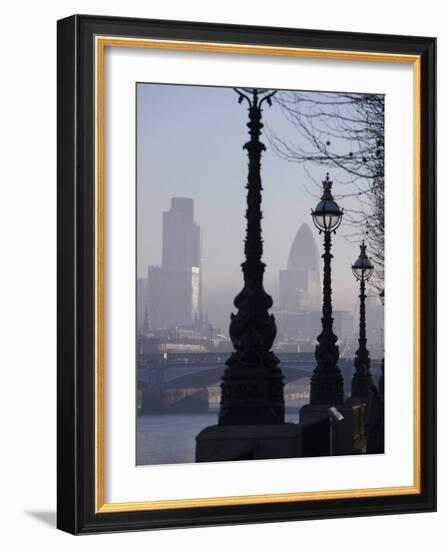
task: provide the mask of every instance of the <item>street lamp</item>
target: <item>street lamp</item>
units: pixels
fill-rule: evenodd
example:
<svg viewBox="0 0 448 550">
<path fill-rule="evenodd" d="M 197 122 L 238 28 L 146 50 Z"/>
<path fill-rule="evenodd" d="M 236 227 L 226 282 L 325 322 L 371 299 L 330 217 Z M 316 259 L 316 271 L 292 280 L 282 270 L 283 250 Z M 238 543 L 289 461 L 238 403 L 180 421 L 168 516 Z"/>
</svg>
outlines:
<svg viewBox="0 0 448 550">
<path fill-rule="evenodd" d="M 249 114 L 248 124 L 250 139 L 243 147 L 247 152 L 249 161 L 247 186 L 246 235 L 244 248 L 245 260 L 242 264 L 244 287 L 234 300 L 234 304 L 238 311 L 236 315 L 232 314 L 229 330 L 230 338 L 235 349 L 226 363 L 227 367 L 222 378 L 219 425 L 284 424 L 284 413 L 283 374 L 278 366 L 279 360 L 271 350 L 276 334 L 275 318 L 267 311 L 273 306 L 273 299 L 264 291 L 263 280 L 265 265 L 262 261 L 263 245 L 261 234 L 261 213 L 262 189 L 260 170 L 262 153 L 267 147 L 259 140 L 262 128 L 262 105 L 266 103 L 271 106 L 271 98 L 277 91 L 256 89 L 235 88 L 239 103 L 247 102 Z"/>
<path fill-rule="evenodd" d="M 310 405 L 335 404 L 341 403 L 344 399 L 343 386 L 343 379 L 337 363 L 339 358 L 339 349 L 337 345 L 338 338 L 333 332 L 331 276 L 331 236 L 341 224 L 343 212 L 334 200 L 331 191 L 332 183 L 327 172 L 323 185 L 323 193 L 321 199 L 311 214 L 314 223 L 320 233 L 324 232 L 324 253 L 322 257 L 324 261 L 323 282 L 322 331 L 317 339 L 318 343 L 315 350 L 316 367 L 311 378 L 310 391 Z"/>
<path fill-rule="evenodd" d="M 355 356 L 354 367 L 355 365 L 355 372 L 352 379 L 351 394 L 352 398 L 360 399 L 368 401 L 368 391 L 372 384 L 370 372 L 370 361 L 369 352 L 367 348 L 366 328 L 365 293 L 365 286 L 372 274 L 374 269 L 372 264 L 366 253 L 366 246 L 363 240 L 360 246 L 360 255 L 352 266 L 352 271 L 355 277 L 360 283 L 360 292 L 359 297 L 360 301 L 359 316 L 359 346 Z"/>
</svg>

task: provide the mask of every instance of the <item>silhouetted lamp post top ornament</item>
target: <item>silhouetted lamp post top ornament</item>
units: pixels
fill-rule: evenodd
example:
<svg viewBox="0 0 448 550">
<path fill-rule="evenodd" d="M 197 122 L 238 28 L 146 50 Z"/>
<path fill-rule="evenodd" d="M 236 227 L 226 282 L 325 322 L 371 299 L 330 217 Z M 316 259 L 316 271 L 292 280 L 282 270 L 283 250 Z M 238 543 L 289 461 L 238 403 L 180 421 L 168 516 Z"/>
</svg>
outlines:
<svg viewBox="0 0 448 550">
<path fill-rule="evenodd" d="M 259 89 L 235 88 L 239 103 L 247 103 L 249 116 L 248 126 L 250 139 L 243 147 L 247 152 L 249 161 L 247 185 L 246 234 L 244 249 L 245 260 L 242 264 L 244 283 L 243 290 L 235 297 L 234 304 L 238 312 L 231 315 L 229 334 L 235 350 L 227 361 L 227 366 L 222 379 L 219 425 L 279 424 L 284 422 L 283 374 L 278 366 L 279 360 L 271 350 L 276 334 L 275 318 L 268 311 L 273 305 L 272 298 L 264 291 L 263 280 L 265 265 L 262 261 L 263 243 L 261 232 L 261 218 L 262 186 L 260 173 L 262 153 L 267 147 L 259 140 L 262 128 L 262 105 L 271 105 L 271 99 L 277 91 Z"/>
<path fill-rule="evenodd" d="M 369 387 L 373 385 L 370 372 L 370 361 L 369 352 L 367 348 L 366 328 L 365 291 L 365 285 L 371 276 L 374 268 L 366 253 L 366 246 L 363 240 L 360 246 L 360 255 L 352 266 L 352 271 L 355 277 L 360 283 L 360 292 L 359 297 L 360 301 L 359 318 L 359 346 L 355 356 L 354 366 L 355 370 L 352 381 L 351 393 L 351 397 L 367 400 Z"/>
<path fill-rule="evenodd" d="M 366 253 L 366 248 L 367 248 L 363 240 L 360 246 L 360 254 L 359 256 L 352 266 L 352 271 L 355 277 L 360 281 L 367 281 L 371 277 L 374 268 L 371 262 Z"/>
<path fill-rule="evenodd" d="M 333 332 L 331 276 L 331 234 L 335 232 L 342 222 L 343 211 L 335 201 L 332 195 L 332 183 L 327 172 L 325 179 L 322 183 L 323 187 L 323 194 L 315 209 L 311 212 L 314 223 L 320 233 L 324 233 L 324 253 L 322 257 L 324 261 L 323 282 L 322 331 L 317 339 L 318 343 L 316 347 L 315 354 L 317 365 L 311 378 L 310 391 L 310 405 L 329 405 L 342 403 L 344 399 L 343 386 L 343 379 L 337 363 L 339 358 L 339 349 L 337 345 L 337 337 Z"/>
<path fill-rule="evenodd" d="M 323 182 L 323 193 L 321 198 L 314 211 L 312 209 L 312 219 L 319 232 L 329 232 L 327 233 L 335 232 L 341 223 L 343 214 L 343 209 L 340 209 L 336 202 L 335 202 L 331 192 L 332 186 L 332 182 L 329 178 L 329 174 L 327 172 L 326 178 Z"/>
</svg>

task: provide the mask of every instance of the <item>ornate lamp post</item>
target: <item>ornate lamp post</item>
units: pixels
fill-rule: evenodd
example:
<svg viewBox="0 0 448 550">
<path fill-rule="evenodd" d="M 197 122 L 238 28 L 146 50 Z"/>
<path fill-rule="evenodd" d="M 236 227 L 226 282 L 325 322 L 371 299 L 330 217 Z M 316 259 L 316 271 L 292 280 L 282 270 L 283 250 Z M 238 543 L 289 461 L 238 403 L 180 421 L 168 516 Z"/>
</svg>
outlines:
<svg viewBox="0 0 448 550">
<path fill-rule="evenodd" d="M 317 339 L 318 343 L 316 347 L 315 354 L 317 365 L 311 378 L 310 405 L 337 404 L 342 402 L 344 398 L 343 387 L 343 379 L 337 364 L 339 357 L 339 349 L 336 343 L 338 338 L 333 332 L 331 276 L 331 236 L 337 229 L 341 223 L 344 210 L 339 208 L 331 193 L 332 183 L 327 172 L 326 178 L 323 182 L 323 193 L 320 201 L 312 213 L 313 221 L 320 233 L 324 232 L 324 253 L 322 257 L 324 261 L 323 284 L 322 331 Z"/>
<path fill-rule="evenodd" d="M 271 350 L 276 334 L 275 318 L 267 311 L 273 306 L 273 299 L 264 291 L 263 280 L 265 265 L 262 261 L 263 245 L 261 234 L 261 218 L 262 185 L 260 173 L 261 157 L 266 147 L 260 140 L 262 127 L 262 105 L 266 102 L 269 106 L 275 91 L 255 89 L 236 89 L 241 104 L 244 100 L 248 104 L 249 118 L 248 124 L 250 139 L 243 147 L 248 153 L 249 163 L 247 188 L 246 233 L 244 251 L 246 260 L 242 264 L 244 287 L 234 300 L 234 304 L 238 311 L 236 315 L 232 314 L 229 331 L 231 340 L 235 350 L 228 359 L 221 386 L 222 391 L 219 418 L 219 425 L 277 424 L 284 423 L 284 415 L 283 374 L 278 366 L 279 360 Z"/>
<path fill-rule="evenodd" d="M 352 398 L 367 400 L 369 387 L 373 384 L 370 373 L 370 361 L 369 352 L 367 348 L 366 328 L 365 293 L 365 286 L 373 272 L 373 266 L 366 254 L 366 246 L 363 240 L 360 246 L 360 255 L 352 266 L 352 271 L 355 277 L 360 283 L 360 292 L 359 297 L 360 301 L 359 328 L 359 346 L 355 356 L 354 367 L 355 365 L 355 372 L 352 380 L 351 393 Z"/>
</svg>

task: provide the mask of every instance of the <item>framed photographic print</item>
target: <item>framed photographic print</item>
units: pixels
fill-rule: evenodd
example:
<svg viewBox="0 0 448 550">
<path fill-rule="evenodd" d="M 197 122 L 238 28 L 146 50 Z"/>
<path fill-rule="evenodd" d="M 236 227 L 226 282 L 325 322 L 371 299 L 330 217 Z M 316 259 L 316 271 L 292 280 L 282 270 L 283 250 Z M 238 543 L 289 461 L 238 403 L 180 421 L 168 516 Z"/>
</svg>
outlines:
<svg viewBox="0 0 448 550">
<path fill-rule="evenodd" d="M 435 39 L 77 15 L 58 21 L 58 527 L 72 534 L 431 511 L 436 507 L 435 428 L 435 291 Z"/>
</svg>

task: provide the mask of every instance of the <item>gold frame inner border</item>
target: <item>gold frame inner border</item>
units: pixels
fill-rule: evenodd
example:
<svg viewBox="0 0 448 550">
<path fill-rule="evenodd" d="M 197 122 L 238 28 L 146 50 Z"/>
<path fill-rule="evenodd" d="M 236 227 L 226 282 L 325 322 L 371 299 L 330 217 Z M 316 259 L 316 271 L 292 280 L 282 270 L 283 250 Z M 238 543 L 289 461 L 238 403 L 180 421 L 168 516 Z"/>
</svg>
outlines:
<svg viewBox="0 0 448 550">
<path fill-rule="evenodd" d="M 132 38 L 109 36 L 96 36 L 94 44 L 95 74 L 95 258 L 95 353 L 94 357 L 95 403 L 95 458 L 94 462 L 95 476 L 95 513 L 121 512 L 268 503 L 294 502 L 416 494 L 420 494 L 421 466 L 420 448 L 421 444 L 420 403 L 421 394 L 420 383 L 420 313 L 421 309 L 420 285 L 421 259 L 420 178 L 421 152 L 420 136 L 421 114 L 421 56 L 384 53 L 280 47 L 220 43 Z M 413 384 L 413 485 L 405 486 L 292 493 L 235 496 L 132 502 L 108 503 L 104 501 L 104 281 L 104 62 L 106 47 L 138 48 L 216 53 L 294 57 L 333 60 L 400 63 L 412 64 L 413 68 L 413 215 L 414 219 L 413 280 L 414 315 Z"/>
</svg>

